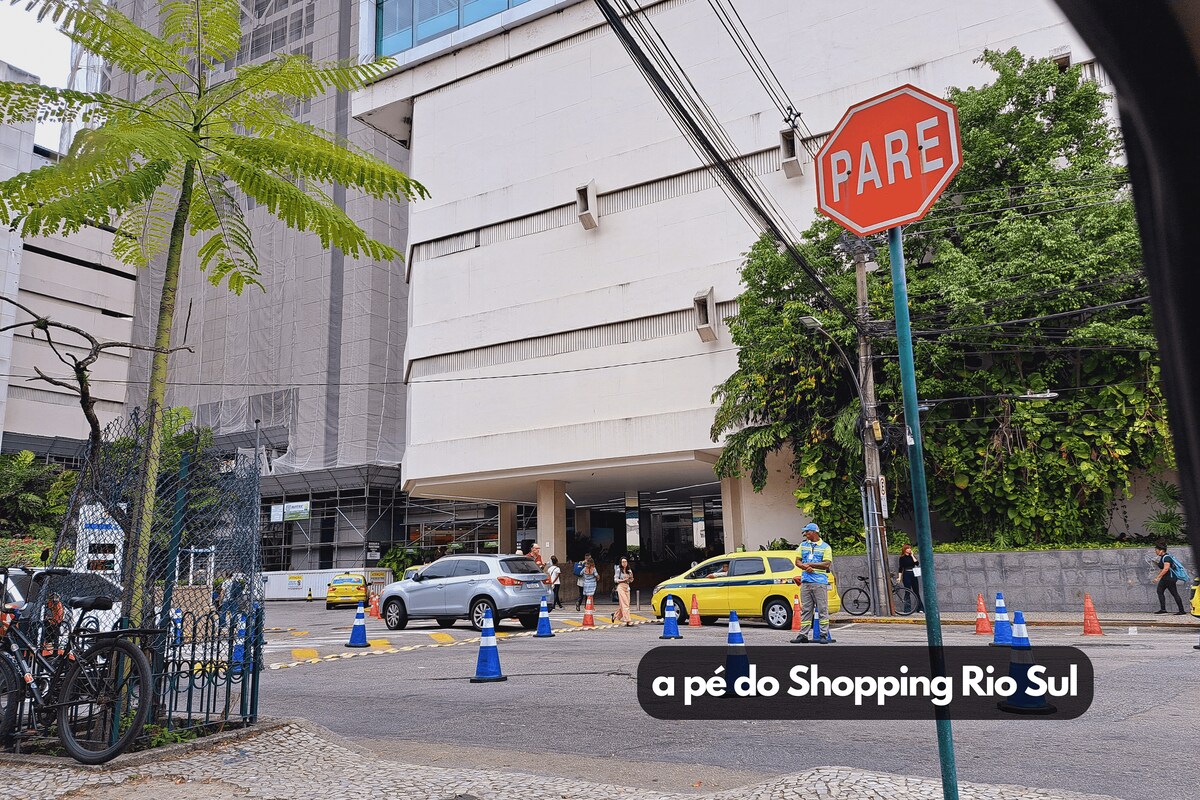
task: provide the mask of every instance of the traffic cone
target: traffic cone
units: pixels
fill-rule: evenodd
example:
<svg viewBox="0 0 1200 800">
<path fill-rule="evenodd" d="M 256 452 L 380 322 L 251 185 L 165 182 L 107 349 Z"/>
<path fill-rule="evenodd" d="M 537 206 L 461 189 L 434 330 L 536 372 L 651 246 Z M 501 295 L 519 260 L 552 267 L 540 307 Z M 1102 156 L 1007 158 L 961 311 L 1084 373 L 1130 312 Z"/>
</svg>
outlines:
<svg viewBox="0 0 1200 800">
<path fill-rule="evenodd" d="M 995 612 L 994 637 L 991 646 L 1011 646 L 1013 629 L 1008 617 L 1005 601 L 1002 593 L 998 591 L 996 595 Z"/>
<path fill-rule="evenodd" d="M 593 600 L 592 596 L 588 596 L 586 602 L 585 611 L 582 623 L 582 627 L 587 628 L 595 628 Z"/>
<path fill-rule="evenodd" d="M 700 627 L 702 623 L 701 623 L 698 606 L 697 596 L 693 593 L 688 624 L 689 627 Z"/>
<path fill-rule="evenodd" d="M 345 646 L 351 648 L 365 648 L 369 646 L 366 635 L 365 616 L 363 603 L 359 602 L 357 606 L 356 615 L 349 641 Z"/>
<path fill-rule="evenodd" d="M 508 677 L 502 674 L 500 664 L 491 608 L 487 606 L 482 627 L 476 673 L 469 681 L 473 683 L 506 681 Z"/>
<path fill-rule="evenodd" d="M 800 599 L 798 594 L 795 594 L 794 597 L 791 630 L 798 633 L 801 629 L 801 622 L 802 612 Z"/>
<path fill-rule="evenodd" d="M 312 602 L 313 599 L 312 592 L 311 588 L 309 588 L 307 593 L 306 602 Z"/>
<path fill-rule="evenodd" d="M 1083 635 L 1091 635 L 1104 636 L 1093 601 L 1088 593 L 1085 593 L 1084 602 L 1084 622 Z"/>
<path fill-rule="evenodd" d="M 812 641 L 821 644 L 834 643 L 837 641 L 832 638 L 830 632 L 826 631 L 822 636 L 820 618 L 816 608 L 813 609 L 813 619 L 812 632 L 813 636 Z"/>
<path fill-rule="evenodd" d="M 547 604 L 546 597 L 542 596 L 540 605 L 537 631 L 534 638 L 546 638 L 553 637 L 556 635 L 552 632 Z"/>
<path fill-rule="evenodd" d="M 748 677 L 750 669 L 749 661 L 742 632 L 736 611 L 730 611 L 727 641 L 727 655 L 725 669 L 726 697 L 736 696 L 734 690 L 736 680 L 741 677 Z"/>
<path fill-rule="evenodd" d="M 975 630 L 975 635 L 992 635 L 993 631 L 986 609 L 985 602 L 981 593 L 977 595 L 977 616 Z"/>
<path fill-rule="evenodd" d="M 1055 713 L 1057 709 L 1046 701 L 1045 695 L 1033 696 L 1028 693 L 1031 683 L 1027 674 L 1034 665 L 1031 645 L 1028 636 L 1024 617 L 1022 611 L 1015 611 L 1012 624 L 1010 666 L 1009 675 L 1017 684 L 1017 691 L 1007 699 L 997 704 L 1000 709 L 1010 713 L 1031 715 L 1050 714 Z"/>
<path fill-rule="evenodd" d="M 663 616 L 663 632 L 659 639 L 681 639 L 683 638 L 679 631 L 677 614 L 672 596 L 668 596 L 665 601 Z"/>
<path fill-rule="evenodd" d="M 372 618 L 379 619 L 381 618 L 379 606 L 379 595 L 369 593 L 370 603 L 369 605 L 370 609 L 369 613 Z"/>
<path fill-rule="evenodd" d="M 182 612 L 181 608 L 176 608 L 171 611 L 171 619 L 173 635 L 173 645 L 178 646 L 183 645 L 182 631 L 183 633 L 182 616 Z"/>
</svg>

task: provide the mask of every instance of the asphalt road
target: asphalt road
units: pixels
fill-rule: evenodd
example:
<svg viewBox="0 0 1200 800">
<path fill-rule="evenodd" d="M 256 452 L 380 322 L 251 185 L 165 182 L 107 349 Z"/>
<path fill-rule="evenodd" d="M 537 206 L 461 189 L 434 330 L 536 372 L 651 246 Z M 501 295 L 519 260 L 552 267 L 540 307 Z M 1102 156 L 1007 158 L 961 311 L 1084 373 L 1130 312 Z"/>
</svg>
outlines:
<svg viewBox="0 0 1200 800">
<path fill-rule="evenodd" d="M 635 676 L 640 656 L 660 643 L 657 625 L 590 631 L 567 630 L 553 639 L 501 638 L 500 656 L 507 683 L 470 684 L 478 655 L 473 633 L 462 623 L 446 632 L 426 623 L 392 633 L 373 620 L 367 636 L 397 648 L 421 643 L 419 649 L 263 671 L 262 714 L 305 717 L 397 760 L 479 767 L 498 765 L 538 773 L 602 779 L 621 784 L 702 791 L 816 766 L 840 765 L 932 777 L 940 774 L 933 722 L 875 721 L 661 721 L 646 715 L 637 704 Z M 1200 703 L 1195 681 L 1200 659 L 1195 633 L 1145 631 L 1084 640 L 1073 632 L 1037 628 L 1033 645 L 1081 645 L 1096 669 L 1096 698 L 1090 710 L 1077 720 L 955 721 L 954 732 L 960 780 L 1059 788 L 1139 800 L 1175 800 L 1182 796 L 1176 765 L 1192 763 Z M 289 646 L 311 637 L 335 642 L 348 634 L 354 612 L 326 612 L 318 604 L 270 604 L 267 664 L 285 658 Z M 835 630 L 839 647 L 924 643 L 924 629 L 916 626 L 850 625 Z M 725 645 L 726 627 L 684 629 L 685 640 L 672 646 Z M 753 622 L 743 625 L 749 645 L 783 644 L 786 637 Z M 946 644 L 978 644 L 967 628 L 946 628 Z M 429 635 L 436 633 L 457 645 L 445 645 Z M 500 630 L 518 634 L 520 627 L 510 623 Z"/>
</svg>

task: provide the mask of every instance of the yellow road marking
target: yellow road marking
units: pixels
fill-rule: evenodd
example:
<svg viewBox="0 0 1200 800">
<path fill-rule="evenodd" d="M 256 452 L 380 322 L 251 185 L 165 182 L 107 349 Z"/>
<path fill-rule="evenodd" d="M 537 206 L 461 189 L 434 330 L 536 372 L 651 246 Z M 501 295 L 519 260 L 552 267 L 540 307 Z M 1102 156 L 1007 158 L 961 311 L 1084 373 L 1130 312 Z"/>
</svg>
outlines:
<svg viewBox="0 0 1200 800">
<path fill-rule="evenodd" d="M 300 661 L 313 658 L 316 658 L 320 655 L 316 649 L 308 648 L 296 648 L 291 650 L 292 657 L 294 661 Z"/>
<path fill-rule="evenodd" d="M 390 647 L 390 641 L 387 639 L 368 639 L 368 644 L 373 648 L 385 648 Z"/>
<path fill-rule="evenodd" d="M 426 635 L 430 636 L 435 641 L 441 643 L 451 643 L 455 641 L 455 638 L 451 635 L 446 633 L 442 633 L 430 633 Z"/>
<path fill-rule="evenodd" d="M 578 621 L 567 619 L 561 619 L 557 621 L 572 627 L 581 627 L 583 623 Z"/>
<path fill-rule="evenodd" d="M 294 631 L 289 634 L 296 637 L 305 636 L 309 635 L 310 631 Z"/>
<path fill-rule="evenodd" d="M 630 615 L 631 619 L 646 622 L 652 621 L 649 618 L 641 616 L 640 615 L 631 613 Z"/>
</svg>

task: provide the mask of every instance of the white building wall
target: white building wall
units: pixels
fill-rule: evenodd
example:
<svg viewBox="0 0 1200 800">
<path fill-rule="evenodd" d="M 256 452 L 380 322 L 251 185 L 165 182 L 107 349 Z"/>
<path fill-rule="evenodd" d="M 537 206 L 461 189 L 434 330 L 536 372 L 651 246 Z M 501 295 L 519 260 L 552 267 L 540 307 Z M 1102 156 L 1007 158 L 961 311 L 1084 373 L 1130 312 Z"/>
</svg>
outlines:
<svg viewBox="0 0 1200 800">
<path fill-rule="evenodd" d="M 587 346 L 566 344 L 560 353 L 484 364 L 505 343 L 533 354 L 550 337 L 586 340 L 644 318 L 646 327 L 691 308 L 694 294 L 713 286 L 717 303 L 730 304 L 739 292 L 737 269 L 755 234 L 712 180 L 681 189 L 679 175 L 699 169 L 698 160 L 591 2 L 584 2 L 441 55 L 429 54 L 355 97 L 355 114 L 380 121 L 402 109 L 411 115 L 411 172 L 431 189 L 432 199 L 413 206 L 410 221 L 410 325 L 406 356 L 409 390 L 408 449 L 403 467 L 406 489 L 433 493 L 475 491 L 479 497 L 531 501 L 535 479 L 561 473 L 564 465 L 620 468 L 623 460 L 690 451 L 720 452 L 710 439 L 712 389 L 737 365 L 725 329 L 714 343 L 703 343 L 693 330 Z M 1076 61 L 1090 58 L 1053 5 L 1045 0 L 857 2 L 759 0 L 738 9 L 812 132 L 830 131 L 849 104 L 908 81 L 935 93 L 992 79 L 976 61 L 983 49 L 1018 47 L 1031 57 L 1069 50 Z M 704 0 L 646 2 L 654 24 L 742 153 L 799 230 L 811 221 L 815 195 L 812 173 L 789 181 L 778 168 L 779 115 Z M 753 497 L 746 481 L 725 482 L 725 513 L 735 504 L 749 544 L 796 532 L 800 524 L 785 469 L 774 469 L 766 494 Z M 599 228 L 586 231 L 574 218 L 575 189 L 592 179 L 600 196 Z M 588 483 L 581 475 L 566 491 L 581 491 Z"/>
</svg>

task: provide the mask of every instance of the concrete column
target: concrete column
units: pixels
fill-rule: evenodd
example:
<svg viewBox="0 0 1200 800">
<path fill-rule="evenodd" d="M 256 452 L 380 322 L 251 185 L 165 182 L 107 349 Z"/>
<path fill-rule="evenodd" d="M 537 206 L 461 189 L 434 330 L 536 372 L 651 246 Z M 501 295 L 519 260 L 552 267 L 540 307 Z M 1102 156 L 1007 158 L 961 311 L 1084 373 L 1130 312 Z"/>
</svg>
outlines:
<svg viewBox="0 0 1200 800">
<path fill-rule="evenodd" d="M 565 481 L 537 481 L 537 541 L 541 544 L 543 558 L 548 561 L 551 555 L 557 555 L 561 563 L 566 561 L 567 547 L 567 539 Z"/>
<path fill-rule="evenodd" d="M 511 554 L 516 551 L 517 517 L 517 503 L 501 503 L 499 507 L 499 554 Z"/>
<path fill-rule="evenodd" d="M 574 562 L 565 559 L 560 553 L 560 565 L 562 569 L 561 590 L 561 597 L 564 603 L 575 601 L 579 594 L 579 590 L 576 584 L 576 577 L 573 573 Z M 574 523 L 577 539 L 590 542 L 591 532 L 591 516 L 590 509 L 577 507 L 574 511 Z"/>
<path fill-rule="evenodd" d="M 741 491 L 742 479 L 725 477 L 721 481 L 722 509 L 722 516 L 725 546 L 726 552 L 735 552 L 738 546 L 744 545 L 745 539 L 744 514 Z"/>
</svg>

